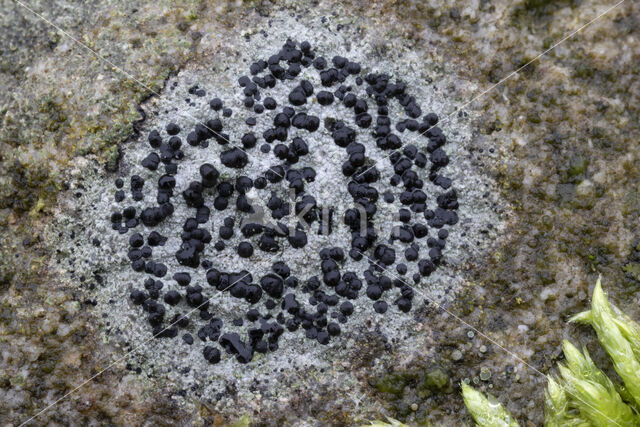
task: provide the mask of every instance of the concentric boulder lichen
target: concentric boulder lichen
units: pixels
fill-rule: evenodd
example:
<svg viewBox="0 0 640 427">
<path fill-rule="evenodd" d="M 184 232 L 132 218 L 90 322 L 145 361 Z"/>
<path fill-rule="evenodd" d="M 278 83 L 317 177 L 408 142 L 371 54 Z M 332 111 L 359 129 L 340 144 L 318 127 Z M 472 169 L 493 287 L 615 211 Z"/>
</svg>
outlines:
<svg viewBox="0 0 640 427">
<path fill-rule="evenodd" d="M 416 347 L 416 314 L 426 303 L 450 301 L 463 280 L 457 269 L 463 261 L 485 249 L 502 226 L 488 197 L 493 184 L 470 165 L 463 148 L 470 135 L 467 112 L 451 113 L 447 103 L 413 74 L 418 60 L 410 51 L 400 50 L 391 57 L 381 56 L 367 39 L 348 43 L 346 34 L 335 34 L 321 26 L 307 29 L 298 24 L 296 31 L 278 32 L 251 39 L 244 52 L 215 59 L 215 70 L 187 69 L 168 81 L 162 94 L 142 106 L 147 116 L 138 140 L 123 146 L 117 176 L 82 167 L 85 192 L 79 192 L 80 209 L 69 209 L 57 219 L 61 252 L 80 252 L 63 273 L 72 280 L 83 275 L 87 294 L 102 319 L 104 339 L 134 353 L 128 357 L 130 370 L 157 378 L 181 395 L 214 396 L 230 386 L 248 402 L 258 388 L 291 396 L 295 388 L 280 390 L 279 385 L 312 370 L 332 387 L 355 389 L 348 364 L 335 371 L 335 365 L 359 354 L 368 330 L 404 348 Z M 288 372 L 287 376 L 274 378 L 273 372 Z M 66 234 L 73 223 L 78 233 Z"/>
<path fill-rule="evenodd" d="M 129 294 L 133 303 L 144 308 L 155 337 L 174 338 L 179 334 L 188 346 L 194 342 L 187 328 L 193 322 L 204 347 L 203 354 L 210 363 L 220 362 L 220 346 L 242 363 L 250 362 L 255 352 L 275 351 L 285 329 L 292 333 L 302 327 L 306 337 L 327 345 L 354 312 L 352 301 L 366 293 L 377 313 L 386 314 L 388 297 L 400 312 L 411 311 L 415 285 L 427 280 L 441 262 L 450 229 L 458 223 L 458 196 L 450 178 L 441 172 L 450 162 L 445 150 L 446 139 L 433 112 L 424 114 L 406 84 L 383 73 L 363 73 L 361 64 L 336 55 L 329 61 L 316 53 L 308 42 L 287 41 L 277 54 L 252 62 L 248 74 L 238 78 L 245 109 L 255 113 L 244 120 L 240 136 L 226 133 L 235 112 L 221 99 L 213 96 L 205 107 L 210 118 L 185 130 L 171 120 L 162 130 L 152 129 L 146 137 L 151 150 L 129 177 L 128 189 L 120 177 L 115 184 L 114 202 L 126 206 L 109 214 L 113 230 L 128 237 L 130 267 L 142 277 Z M 225 293 L 243 302 L 231 326 L 222 321 L 213 302 Z M 251 264 L 255 249 L 274 256 L 269 271 L 259 274 Z M 191 98 L 206 98 L 207 91 L 194 84 L 184 94 L 186 103 L 201 106 Z M 285 253 L 292 257 L 304 256 L 312 271 L 291 270 Z M 336 166 L 320 158 L 329 154 L 341 164 L 341 172 L 327 181 L 323 170 Z M 176 206 L 184 204 L 189 215 L 180 228 L 173 220 Z M 324 198 L 327 189 L 341 195 L 340 205 Z M 188 306 L 199 311 L 200 322 L 186 318 Z M 239 269 L 224 265 L 225 257 L 240 265 L 243 258 L 249 262 Z M 172 251 L 176 258 L 170 267 L 163 262 Z M 178 243 L 178 250 L 162 250 Z M 198 280 L 204 274 L 207 286 Z"/>
</svg>

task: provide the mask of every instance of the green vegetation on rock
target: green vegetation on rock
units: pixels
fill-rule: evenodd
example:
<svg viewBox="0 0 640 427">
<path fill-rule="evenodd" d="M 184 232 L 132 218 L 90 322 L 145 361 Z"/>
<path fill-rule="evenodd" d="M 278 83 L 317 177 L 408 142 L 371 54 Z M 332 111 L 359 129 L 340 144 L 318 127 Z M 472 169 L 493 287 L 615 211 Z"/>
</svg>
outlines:
<svg viewBox="0 0 640 427">
<path fill-rule="evenodd" d="M 249 427 L 251 420 L 249 416 L 245 415 L 244 415 L 234 422 L 228 425 L 228 427 Z"/>
<path fill-rule="evenodd" d="M 581 352 L 567 340 L 563 341 L 563 351 L 567 362 L 558 365 L 559 377 L 548 376 L 548 383 L 545 395 L 545 425 L 550 427 L 563 426 L 640 426 L 640 335 L 640 325 L 634 321 L 607 300 L 599 277 L 593 292 L 591 310 L 580 313 L 572 317 L 569 321 L 587 324 L 594 328 L 601 344 L 609 356 L 617 373 L 623 381 L 625 385 L 617 385 L 593 362 L 586 348 Z M 465 405 L 479 426 L 517 426 L 517 423 L 499 402 L 489 398 L 462 382 L 462 392 Z"/>
<path fill-rule="evenodd" d="M 496 399 L 491 396 L 488 398 L 465 383 L 461 383 L 463 397 L 466 407 L 472 415 L 477 424 L 484 427 L 495 426 L 514 427 L 519 424 L 514 420 L 510 414 Z"/>
<path fill-rule="evenodd" d="M 636 407 L 640 407 L 640 325 L 628 317 L 614 305 L 609 303 L 601 287 L 600 279 L 598 279 L 593 293 L 591 310 L 584 312 L 572 317 L 571 321 L 588 324 L 594 328 L 601 344 L 611 359 L 616 371 L 623 381 L 627 392 L 635 400 Z"/>
<path fill-rule="evenodd" d="M 629 262 L 622 267 L 623 271 L 632 277 L 637 281 L 640 281 L 640 263 L 636 262 Z"/>
<path fill-rule="evenodd" d="M 380 378 L 375 384 L 376 389 L 380 392 L 401 396 L 406 386 L 413 384 L 418 391 L 425 393 L 425 395 L 448 388 L 450 378 L 448 373 L 442 367 L 435 367 L 426 370 L 420 373 L 410 372 L 396 372 L 390 373 Z"/>
<path fill-rule="evenodd" d="M 400 395 L 403 391 L 408 382 L 408 379 L 405 375 L 397 373 L 392 373 L 387 375 L 386 375 L 378 380 L 375 386 L 376 386 L 377 390 L 384 393 L 388 393 L 396 395 Z"/>
<path fill-rule="evenodd" d="M 582 353 L 568 341 L 564 341 L 563 349 L 567 362 L 558 366 L 561 378 L 558 382 L 570 398 L 569 408 L 575 412 L 571 413 L 569 409 L 556 413 L 552 411 L 560 405 L 554 404 L 546 408 L 546 413 L 551 415 L 552 419 L 564 419 L 563 425 L 576 423 L 575 417 L 578 417 L 580 422 L 586 419 L 596 426 L 605 426 L 613 423 L 619 425 L 636 425 L 638 420 L 630 408 L 622 400 L 613 383 L 595 364 L 591 359 L 586 349 Z"/>
</svg>

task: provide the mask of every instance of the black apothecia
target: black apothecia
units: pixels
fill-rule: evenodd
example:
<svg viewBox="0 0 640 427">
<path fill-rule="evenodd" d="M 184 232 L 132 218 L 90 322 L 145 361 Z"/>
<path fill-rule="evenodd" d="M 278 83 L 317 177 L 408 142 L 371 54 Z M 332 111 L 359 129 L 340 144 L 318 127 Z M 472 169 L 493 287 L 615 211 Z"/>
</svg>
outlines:
<svg viewBox="0 0 640 427">
<path fill-rule="evenodd" d="M 129 177 L 129 187 L 119 178 L 116 182 L 115 200 L 124 207 L 111 215 L 112 229 L 128 236 L 130 266 L 141 278 L 129 295 L 138 315 L 144 312 L 156 338 L 172 338 L 182 335 L 178 345 L 201 346 L 204 359 L 217 364 L 223 356 L 220 349 L 246 364 L 256 354 L 276 351 L 282 334 L 298 332 L 323 345 L 338 337 L 354 312 L 354 300 L 367 297 L 374 313 L 410 312 L 414 298 L 414 285 L 422 283 L 441 265 L 450 227 L 457 223 L 458 199 L 451 180 L 440 172 L 450 161 L 443 147 L 447 143 L 435 113 L 424 113 L 404 82 L 382 73 L 364 73 L 362 65 L 339 55 L 329 59 L 316 55 L 308 42 L 296 43 L 289 39 L 278 53 L 250 65 L 248 74 L 237 79 L 245 108 L 254 114 L 243 122 L 251 129 L 267 115 L 269 125 L 264 131 L 232 135 L 226 131 L 235 114 L 220 97 L 212 97 L 207 106 L 209 118 L 191 129 L 183 129 L 172 121 L 146 135 L 150 150 L 140 165 L 158 176 L 153 184 L 134 174 Z M 315 148 L 305 137 L 319 131 L 327 136 L 322 143 L 340 146 L 344 154 L 339 185 L 345 186 L 352 200 L 344 200 L 345 209 L 322 207 L 305 186 L 316 179 L 317 171 L 304 160 Z M 314 235 L 331 234 L 338 222 L 347 227 L 351 236 L 345 247 L 333 246 L 323 247 L 310 262 L 317 266 L 316 273 L 304 278 L 277 255 L 284 246 L 302 250 Z M 167 265 L 153 260 L 154 248 L 165 245 L 169 237 L 154 229 L 172 217 L 177 204 L 185 204 L 193 213 L 175 233 L 182 242 L 174 256 L 180 269 L 169 272 Z M 199 166 L 199 176 L 180 192 L 176 191 L 178 171 L 187 150 L 209 150 L 214 143 L 223 149 Z M 246 308 L 234 321 L 230 332 L 210 304 L 223 292 L 246 303 Z M 247 222 L 255 210 L 247 194 L 252 188 L 271 192 L 265 204 L 274 223 Z M 374 226 L 381 204 L 392 205 L 397 225 L 386 235 Z M 233 254 L 247 269 L 226 272 L 216 266 L 215 253 Z M 263 254 L 273 254 L 272 271 L 258 277 L 251 269 L 251 258 Z M 350 112 L 351 117 L 320 117 L 310 112 L 313 103 L 329 111 L 340 103 Z M 289 89 L 283 105 L 261 91 L 274 88 L 283 81 Z M 251 155 L 274 160 L 265 170 L 247 170 Z M 156 195 L 155 203 L 137 209 L 129 203 L 140 202 L 149 192 Z M 189 91 L 191 96 L 206 97 L 206 90 L 194 85 Z M 196 283 L 192 278 L 199 269 L 206 274 L 206 283 Z M 320 88 L 300 76 L 317 73 Z M 363 265 L 360 274 L 345 267 L 346 261 Z M 301 219 L 294 227 L 286 225 L 284 219 L 293 215 Z M 224 218 L 213 224 L 212 213 L 224 213 Z M 393 121 L 390 111 L 395 108 L 403 118 Z M 377 150 L 379 162 L 368 156 L 367 150 Z M 292 200 L 282 196 L 283 189 L 295 195 Z M 214 256 L 205 256 L 207 246 L 212 246 Z M 405 144 L 403 138 L 418 142 Z M 239 244 L 230 242 L 240 236 Z"/>
</svg>

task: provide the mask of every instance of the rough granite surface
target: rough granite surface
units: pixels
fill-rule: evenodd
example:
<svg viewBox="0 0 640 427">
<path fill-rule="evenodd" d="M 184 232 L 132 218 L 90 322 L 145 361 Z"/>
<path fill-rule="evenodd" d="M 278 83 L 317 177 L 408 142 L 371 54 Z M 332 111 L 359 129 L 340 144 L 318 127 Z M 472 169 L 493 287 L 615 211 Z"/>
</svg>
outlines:
<svg viewBox="0 0 640 427">
<path fill-rule="evenodd" d="M 590 288 L 600 272 L 611 299 L 635 318 L 640 318 L 638 157 L 640 88 L 639 5 L 629 0 L 477 100 L 467 103 L 569 33 L 604 12 L 614 2 L 525 0 L 497 1 L 258 2 L 22 2 L 130 74 L 125 76 L 12 0 L 1 0 L 0 38 L 0 112 L 0 364 L 0 421 L 17 426 L 109 366 L 108 370 L 31 421 L 35 424 L 190 424 L 225 425 L 247 414 L 253 423 L 267 425 L 344 425 L 390 416 L 412 425 L 437 424 L 455 425 L 470 421 L 459 393 L 459 381 L 468 380 L 499 398 L 523 425 L 541 425 L 544 377 L 471 329 L 470 325 L 544 374 L 554 370 L 563 337 L 585 344 L 603 369 L 610 371 L 591 331 L 564 322 L 587 305 Z M 360 59 L 365 66 L 398 75 L 414 86 L 419 104 L 451 119 L 441 127 L 453 143 L 446 148 L 453 162 L 448 168 L 461 199 L 459 235 L 445 253 L 446 264 L 423 294 L 444 304 L 446 312 L 432 304 L 416 304 L 407 315 L 391 310 L 383 317 L 374 315 L 367 300 L 340 337 L 324 348 L 291 338 L 288 357 L 267 355 L 247 365 L 224 363 L 209 368 L 198 351 L 167 341 L 147 341 L 151 334 L 126 298 L 132 277 L 124 259 L 126 242 L 106 227 L 115 177 L 127 176 L 141 157 L 144 133 L 165 123 L 164 108 L 187 109 L 183 95 L 169 90 L 175 81 L 182 91 L 195 82 L 237 104 L 235 80 L 257 54 L 268 55 L 288 37 L 316 41 L 322 51 Z M 340 181 L 328 167 L 326 181 L 331 186 Z M 340 201 L 338 184 L 326 195 Z M 142 347 L 124 361 L 119 359 L 142 343 Z M 188 376 L 179 370 L 187 365 L 193 368 Z M 101 247 L 90 244 L 100 234 Z M 444 283 L 452 292 L 443 298 Z"/>
</svg>

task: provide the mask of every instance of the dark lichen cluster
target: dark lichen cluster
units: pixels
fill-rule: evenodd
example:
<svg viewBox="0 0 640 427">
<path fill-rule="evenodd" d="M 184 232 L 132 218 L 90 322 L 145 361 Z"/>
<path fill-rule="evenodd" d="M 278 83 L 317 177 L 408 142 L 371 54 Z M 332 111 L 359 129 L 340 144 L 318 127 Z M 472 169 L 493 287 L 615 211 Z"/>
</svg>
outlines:
<svg viewBox="0 0 640 427">
<path fill-rule="evenodd" d="M 364 291 L 377 313 L 384 314 L 390 305 L 382 298 L 396 287 L 400 292 L 392 303 L 402 312 L 410 311 L 415 294 L 412 286 L 431 274 L 441 262 L 449 227 L 457 223 L 458 200 L 450 179 L 440 173 L 450 160 L 442 147 L 446 141 L 435 113 L 424 114 L 402 80 L 392 81 L 389 75 L 370 73 L 361 78 L 362 65 L 337 55 L 329 63 L 324 57 L 316 55 L 307 41 L 298 45 L 289 39 L 278 53 L 250 65 L 250 75 L 237 79 L 244 96 L 244 107 L 257 114 L 244 120 L 251 129 L 264 111 L 272 112 L 271 126 L 259 134 L 250 131 L 239 137 L 239 145 L 224 131 L 233 111 L 218 97 L 209 102 L 211 118 L 188 131 L 171 121 L 163 131 L 153 130 L 146 137 L 152 150 L 140 165 L 158 174 L 155 204 L 136 208 L 133 203 L 143 201 L 149 185 L 140 175 L 130 175 L 128 191 L 132 204 L 111 215 L 112 228 L 123 234 L 130 233 L 128 258 L 134 271 L 149 275 L 141 287 L 130 292 L 131 302 L 144 308 L 155 337 L 174 337 L 191 323 L 185 309 L 197 310 L 205 324 L 197 330 L 197 336 L 205 345 L 203 353 L 208 362 L 217 363 L 222 356 L 215 343 L 244 363 L 249 362 L 255 352 L 275 351 L 285 330 L 293 332 L 302 327 L 307 338 L 327 345 L 354 311 L 353 302 Z M 376 186 L 382 179 L 378 163 L 367 156 L 366 145 L 357 141 L 357 131 L 344 120 L 323 121 L 334 143 L 345 151 L 342 173 L 352 200 L 340 219 L 351 232 L 350 248 L 331 246 L 318 250 L 318 274 L 299 278 L 285 261 L 274 258 L 272 271 L 256 279 L 249 270 L 223 271 L 204 256 L 206 246 L 212 244 L 218 253 L 233 250 L 241 258 L 250 260 L 256 250 L 276 254 L 282 247 L 305 248 L 312 234 L 327 235 L 333 233 L 335 207 L 320 206 L 315 197 L 304 189 L 306 184 L 316 179 L 316 169 L 303 163 L 312 148 L 303 137 L 319 130 L 322 120 L 304 107 L 313 101 L 326 108 L 339 102 L 352 111 L 355 126 L 370 130 L 369 134 L 393 171 L 382 195 Z M 153 260 L 154 247 L 165 245 L 167 237 L 152 229 L 174 215 L 174 203 L 183 203 L 195 212 L 182 226 L 180 246 L 174 256 L 183 270 L 171 274 L 179 289 L 164 290 L 168 266 Z M 234 332 L 224 333 L 222 320 L 209 310 L 212 291 L 192 282 L 190 270 L 204 269 L 209 288 L 247 302 L 251 309 L 234 321 L 235 326 L 247 325 L 247 339 Z M 190 182 L 180 194 L 175 193 L 178 171 L 186 150 L 206 150 L 212 142 L 222 147 L 218 158 L 199 165 L 199 179 Z M 280 105 L 271 97 L 262 98 L 261 89 L 275 87 L 279 81 L 295 80 L 304 68 L 316 69 L 323 89 L 317 92 L 310 81 L 303 79 L 288 93 L 288 105 Z M 398 224 L 388 236 L 380 236 L 375 224 L 379 200 L 392 205 L 398 199 Z M 254 221 L 255 207 L 246 194 L 252 189 L 271 191 L 265 203 L 276 224 Z M 242 172 L 249 163 L 249 156 L 267 156 L 275 161 L 266 170 Z M 408 130 L 426 138 L 424 151 L 413 144 L 404 144 L 400 135 Z M 369 262 L 363 276 L 342 266 L 348 256 L 353 261 Z M 393 124 L 389 111 L 391 101 L 397 102 L 407 116 Z M 115 197 L 120 204 L 128 201 L 123 179 L 117 179 Z M 229 213 L 220 224 L 212 224 L 212 210 Z M 245 238 L 235 248 L 228 247 L 229 240 L 238 232 Z M 278 196 L 277 188 L 293 192 L 291 203 Z M 434 208 L 428 207 L 428 192 L 438 188 Z M 294 214 L 299 221 L 292 227 L 279 220 Z M 205 90 L 194 85 L 188 92 L 199 97 L 207 95 Z M 426 177 L 432 183 L 428 190 L 419 170 L 429 167 Z M 349 82 L 349 78 L 366 90 L 361 97 Z M 190 346 L 194 342 L 191 333 L 184 332 L 181 339 Z M 411 278 L 406 280 L 409 264 L 417 265 Z M 310 310 L 298 300 L 307 293 Z M 223 177 L 222 171 L 238 171 L 235 177 Z M 394 242 L 405 248 L 402 254 L 395 253 Z M 175 313 L 171 318 L 167 306 Z M 262 300 L 266 310 L 259 309 Z"/>
</svg>

